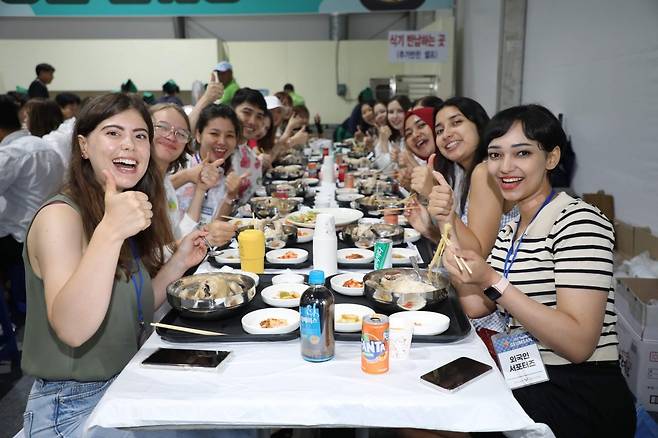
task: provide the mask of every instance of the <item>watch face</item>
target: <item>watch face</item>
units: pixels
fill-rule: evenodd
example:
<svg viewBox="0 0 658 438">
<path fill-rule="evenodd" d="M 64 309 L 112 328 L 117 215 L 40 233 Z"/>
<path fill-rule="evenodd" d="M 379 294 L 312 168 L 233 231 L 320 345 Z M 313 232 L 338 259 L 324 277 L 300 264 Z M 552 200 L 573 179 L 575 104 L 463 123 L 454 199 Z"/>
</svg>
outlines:
<svg viewBox="0 0 658 438">
<path fill-rule="evenodd" d="M 490 300 L 495 301 L 503 295 L 495 288 L 496 287 L 491 286 L 486 289 L 483 292 Z"/>
</svg>

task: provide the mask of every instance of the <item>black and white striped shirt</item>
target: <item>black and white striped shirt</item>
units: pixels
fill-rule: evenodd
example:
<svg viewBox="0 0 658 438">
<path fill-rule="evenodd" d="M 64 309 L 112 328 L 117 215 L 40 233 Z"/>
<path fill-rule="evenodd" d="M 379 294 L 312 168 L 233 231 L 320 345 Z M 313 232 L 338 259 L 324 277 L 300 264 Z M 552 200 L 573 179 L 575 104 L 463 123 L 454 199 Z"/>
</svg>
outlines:
<svg viewBox="0 0 658 438">
<path fill-rule="evenodd" d="M 613 260 L 614 233 L 612 224 L 594 207 L 565 193 L 559 193 L 538 215 L 528 228 L 508 277 L 510 282 L 529 297 L 545 305 L 556 308 L 556 288 L 587 289 L 607 293 L 608 297 L 602 330 L 596 349 L 588 361 L 602 361 L 617 360 L 617 337 L 615 329 L 616 315 L 614 308 Z M 488 260 L 489 264 L 502 275 L 506 256 L 519 222 L 513 221 L 500 231 Z M 540 344 L 541 357 L 546 365 L 559 365 L 571 363 Z M 511 328 L 520 326 L 512 314 Z"/>
</svg>

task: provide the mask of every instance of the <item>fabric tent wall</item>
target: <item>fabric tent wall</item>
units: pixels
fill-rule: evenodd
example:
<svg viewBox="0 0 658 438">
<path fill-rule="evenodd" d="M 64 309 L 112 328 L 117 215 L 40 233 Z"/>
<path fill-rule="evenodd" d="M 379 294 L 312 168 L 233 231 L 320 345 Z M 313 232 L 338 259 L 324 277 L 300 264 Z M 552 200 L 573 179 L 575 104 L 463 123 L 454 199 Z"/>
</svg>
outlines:
<svg viewBox="0 0 658 438">
<path fill-rule="evenodd" d="M 602 189 L 615 196 L 616 218 L 635 225 L 650 226 L 654 234 L 658 232 L 658 3 L 654 0 L 635 0 L 628 2 L 613 0 L 558 0 L 552 1 L 528 0 L 523 89 L 523 103 L 536 102 L 544 104 L 556 113 L 564 113 L 567 132 L 571 135 L 578 165 L 573 186 L 579 194 Z"/>
</svg>

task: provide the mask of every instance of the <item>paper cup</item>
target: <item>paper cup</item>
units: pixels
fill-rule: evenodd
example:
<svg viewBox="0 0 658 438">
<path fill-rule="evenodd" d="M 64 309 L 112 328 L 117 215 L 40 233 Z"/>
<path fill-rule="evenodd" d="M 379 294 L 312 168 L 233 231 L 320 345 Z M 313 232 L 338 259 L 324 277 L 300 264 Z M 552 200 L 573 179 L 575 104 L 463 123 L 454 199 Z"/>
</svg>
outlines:
<svg viewBox="0 0 658 438">
<path fill-rule="evenodd" d="M 395 320 L 390 320 L 389 333 L 390 358 L 393 360 L 403 360 L 409 357 L 411 347 L 413 332 L 413 326 L 411 321 L 400 319 Z"/>
</svg>

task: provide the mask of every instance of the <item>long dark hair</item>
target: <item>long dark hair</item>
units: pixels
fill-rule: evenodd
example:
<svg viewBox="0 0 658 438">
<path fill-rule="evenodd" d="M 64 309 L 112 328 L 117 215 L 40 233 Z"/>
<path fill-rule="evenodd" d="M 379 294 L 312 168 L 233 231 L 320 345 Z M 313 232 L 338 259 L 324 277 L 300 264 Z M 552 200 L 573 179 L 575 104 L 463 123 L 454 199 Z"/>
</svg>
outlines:
<svg viewBox="0 0 658 438">
<path fill-rule="evenodd" d="M 242 127 L 239 119 L 233 108 L 224 104 L 211 104 L 202 110 L 199 116 L 196 126 L 197 133 L 201 134 L 211 120 L 218 118 L 223 118 L 229 120 L 233 125 L 236 132 L 236 147 L 241 143 L 242 135 Z M 227 175 L 231 168 L 231 159 L 226 159 L 222 166 L 225 173 Z"/>
<path fill-rule="evenodd" d="M 398 95 L 393 96 L 387 105 L 387 112 L 388 110 L 388 106 L 393 102 L 397 102 L 401 107 L 405 114 L 412 106 L 410 99 L 405 95 L 398 94 Z M 402 131 L 404 131 L 404 116 L 403 119 L 403 130 L 398 130 L 389 124 L 392 132 L 391 141 L 398 141 L 402 136 Z"/>
<path fill-rule="evenodd" d="M 456 107 L 469 120 L 474 123 L 478 131 L 479 141 L 475 153 L 473 165 L 470 169 L 465 169 L 465 179 L 462 185 L 460 209 L 463 213 L 470 188 L 471 177 L 474 167 L 487 157 L 487 143 L 484 142 L 484 132 L 489 121 L 489 117 L 483 107 L 475 100 L 465 97 L 452 97 L 443 102 L 437 109 L 434 118 L 441 109 L 448 107 Z M 459 165 L 442 156 L 441 159 L 435 159 L 434 165 L 436 170 L 443 174 L 450 185 L 454 188 L 456 182 L 455 177 L 454 165 Z"/>
<path fill-rule="evenodd" d="M 90 239 L 104 215 L 104 187 L 98 182 L 90 160 L 82 158 L 78 136 L 88 136 L 104 120 L 131 109 L 138 111 L 146 124 L 153 155 L 153 126 L 151 117 L 145 105 L 139 97 L 118 93 L 110 93 L 93 98 L 83 107 L 76 122 L 72 137 L 72 149 L 68 182 L 63 189 L 63 193 L 70 197 L 77 205 L 81 215 L 86 238 Z M 151 276 L 155 275 L 164 263 L 164 248 L 175 242 L 166 210 L 163 177 L 154 160 L 150 158 L 146 173 L 131 190 L 145 193 L 152 204 L 153 214 L 151 226 L 133 236 L 140 258 Z M 117 276 L 121 271 L 127 278 L 133 269 L 133 259 L 128 242 L 123 242 L 117 268 Z M 90 149 L 96 146 L 90 143 Z"/>
</svg>

